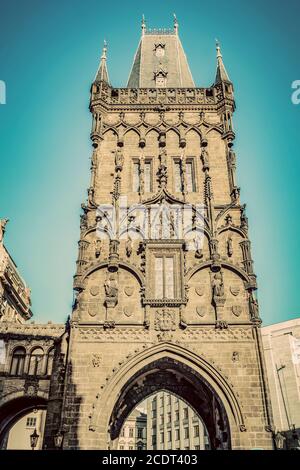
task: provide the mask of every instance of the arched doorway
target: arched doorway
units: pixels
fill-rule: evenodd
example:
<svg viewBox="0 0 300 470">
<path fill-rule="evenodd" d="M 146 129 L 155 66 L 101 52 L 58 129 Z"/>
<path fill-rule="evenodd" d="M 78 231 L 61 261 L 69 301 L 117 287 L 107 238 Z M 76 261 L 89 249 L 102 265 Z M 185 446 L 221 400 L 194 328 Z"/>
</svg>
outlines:
<svg viewBox="0 0 300 470">
<path fill-rule="evenodd" d="M 34 410 L 46 410 L 47 406 L 47 400 L 44 398 L 36 396 L 32 397 L 28 396 L 22 396 L 13 399 L 3 404 L 0 408 L 0 414 L 1 418 L 0 423 L 0 449 L 6 448 L 6 444 L 9 431 L 17 422 L 19 420 L 26 415 Z"/>
<path fill-rule="evenodd" d="M 109 438 L 112 448 L 116 448 L 116 443 L 119 437 L 121 429 L 125 421 L 135 407 L 146 398 L 156 392 L 164 390 L 181 398 L 193 408 L 201 418 L 207 429 L 212 449 L 219 450 L 226 450 L 231 448 L 231 441 L 229 421 L 225 408 L 219 396 L 209 382 L 202 376 L 191 368 L 174 358 L 165 356 L 151 362 L 143 367 L 130 378 L 121 390 L 110 417 L 109 426 Z"/>
</svg>

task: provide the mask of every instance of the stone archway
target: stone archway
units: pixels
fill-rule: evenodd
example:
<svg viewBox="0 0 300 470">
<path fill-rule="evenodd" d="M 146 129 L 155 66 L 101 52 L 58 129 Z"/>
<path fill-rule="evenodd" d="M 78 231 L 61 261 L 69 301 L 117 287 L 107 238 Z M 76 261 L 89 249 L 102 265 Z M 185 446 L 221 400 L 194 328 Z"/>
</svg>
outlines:
<svg viewBox="0 0 300 470">
<path fill-rule="evenodd" d="M 47 399 L 37 396 L 22 396 L 10 400 L 3 404 L 0 408 L 0 450 L 4 443 L 7 434 L 14 424 L 25 415 L 35 409 L 47 409 Z"/>
<path fill-rule="evenodd" d="M 159 391 L 164 390 L 174 394 L 181 398 L 191 406 L 198 414 L 202 419 L 208 431 L 212 449 L 219 450 L 226 450 L 231 448 L 231 442 L 229 422 L 225 408 L 220 398 L 211 386 L 206 379 L 186 365 L 175 359 L 166 356 L 152 362 L 145 366 L 131 377 L 129 381 L 124 385 L 116 402 L 111 415 L 109 426 L 109 434 L 112 447 L 114 447 L 114 442 L 119 436 L 122 426 L 124 422 L 131 412 L 139 403 L 152 394 Z"/>
</svg>

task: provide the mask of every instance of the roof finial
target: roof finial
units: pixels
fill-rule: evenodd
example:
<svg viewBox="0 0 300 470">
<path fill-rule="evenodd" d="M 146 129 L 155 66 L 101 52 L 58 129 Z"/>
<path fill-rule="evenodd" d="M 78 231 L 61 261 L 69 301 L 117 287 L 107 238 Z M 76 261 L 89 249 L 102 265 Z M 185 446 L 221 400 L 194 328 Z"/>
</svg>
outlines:
<svg viewBox="0 0 300 470">
<path fill-rule="evenodd" d="M 217 59 L 222 58 L 220 43 L 218 39 L 215 39 L 216 43 Z"/>
<path fill-rule="evenodd" d="M 229 82 L 231 83 L 224 65 L 221 50 L 220 43 L 217 38 L 216 41 L 216 48 L 217 56 L 216 54 L 217 60 L 217 69 L 216 74 L 215 83 L 225 82 Z"/>
<path fill-rule="evenodd" d="M 146 31 L 146 26 L 144 13 L 142 16 L 142 35 L 144 35 Z"/>
<path fill-rule="evenodd" d="M 177 35 L 178 32 L 178 25 L 179 27 L 177 19 L 175 12 L 173 15 L 174 19 L 174 30 Z"/>
<path fill-rule="evenodd" d="M 104 38 L 104 42 L 103 46 L 101 59 L 104 60 L 106 60 L 107 56 L 106 54 L 107 52 L 107 43 L 105 39 Z"/>
</svg>

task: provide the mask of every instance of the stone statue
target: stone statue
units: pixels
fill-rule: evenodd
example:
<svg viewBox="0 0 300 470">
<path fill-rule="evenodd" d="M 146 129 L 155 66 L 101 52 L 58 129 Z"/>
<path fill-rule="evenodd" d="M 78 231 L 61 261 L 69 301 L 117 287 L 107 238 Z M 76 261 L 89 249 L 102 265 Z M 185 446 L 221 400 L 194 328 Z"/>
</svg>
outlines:
<svg viewBox="0 0 300 470">
<path fill-rule="evenodd" d="M 9 219 L 4 218 L 6 219 L 0 219 L 0 243 L 3 242 L 4 235 L 5 231 L 5 227 L 9 220 Z"/>
<path fill-rule="evenodd" d="M 202 244 L 200 239 L 199 237 L 195 237 L 194 239 L 195 251 L 195 256 L 198 258 L 202 258 L 203 256 Z"/>
<path fill-rule="evenodd" d="M 203 165 L 203 169 L 204 171 L 209 170 L 210 167 L 209 162 L 209 156 L 208 152 L 205 147 L 202 148 L 201 157 Z"/>
<path fill-rule="evenodd" d="M 219 271 L 214 275 L 213 280 L 212 286 L 213 290 L 213 295 L 214 299 L 216 298 L 220 298 L 224 297 L 224 286 L 221 272 Z"/>
<path fill-rule="evenodd" d="M 259 307 L 258 302 L 251 294 L 250 301 L 250 309 L 251 317 L 252 319 L 256 319 L 259 318 Z"/>
<path fill-rule="evenodd" d="M 130 237 L 128 236 L 127 240 L 126 241 L 125 250 L 126 248 L 126 253 L 127 257 L 130 257 L 132 253 L 132 241 Z"/>
<path fill-rule="evenodd" d="M 230 148 L 228 155 L 228 159 L 229 163 L 231 166 L 235 166 L 236 162 L 236 156 L 235 152 L 231 149 Z"/>
<path fill-rule="evenodd" d="M 233 244 L 232 239 L 230 236 L 227 241 L 227 253 L 229 257 L 231 257 L 233 253 Z"/>
<path fill-rule="evenodd" d="M 101 239 L 97 238 L 94 242 L 95 246 L 95 256 L 98 258 L 100 256 L 102 248 L 102 243 Z"/>
<path fill-rule="evenodd" d="M 105 291 L 105 293 L 108 298 L 117 298 L 118 294 L 118 283 L 116 279 L 114 274 L 110 274 L 108 278 L 108 280 L 107 278 L 104 285 Z"/>
<path fill-rule="evenodd" d="M 116 169 L 118 169 L 122 170 L 124 162 L 124 157 L 120 149 L 118 148 L 115 152 L 115 165 Z"/>
</svg>

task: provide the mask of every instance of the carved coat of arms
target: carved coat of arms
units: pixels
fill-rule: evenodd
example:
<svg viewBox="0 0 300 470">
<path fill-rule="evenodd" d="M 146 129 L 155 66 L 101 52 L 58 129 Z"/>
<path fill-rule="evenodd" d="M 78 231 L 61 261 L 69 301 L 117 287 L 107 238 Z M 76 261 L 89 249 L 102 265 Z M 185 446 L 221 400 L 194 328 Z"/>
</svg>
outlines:
<svg viewBox="0 0 300 470">
<path fill-rule="evenodd" d="M 166 331 L 175 330 L 176 326 L 175 319 L 175 315 L 174 311 L 166 309 L 164 309 L 156 311 L 155 321 L 154 324 L 155 330 L 162 331 Z"/>
</svg>

